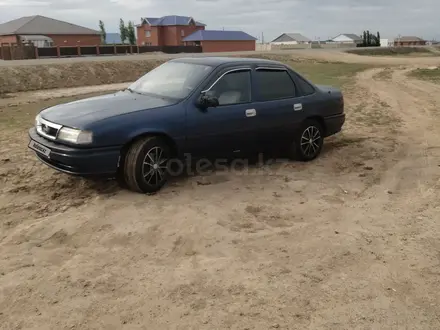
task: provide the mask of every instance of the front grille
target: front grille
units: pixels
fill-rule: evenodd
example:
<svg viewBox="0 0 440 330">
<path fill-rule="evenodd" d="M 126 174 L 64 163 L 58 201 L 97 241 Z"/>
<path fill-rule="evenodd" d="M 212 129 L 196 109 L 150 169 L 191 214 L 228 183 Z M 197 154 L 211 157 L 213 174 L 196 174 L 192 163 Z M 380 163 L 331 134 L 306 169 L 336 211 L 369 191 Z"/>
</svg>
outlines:
<svg viewBox="0 0 440 330">
<path fill-rule="evenodd" d="M 43 132 L 47 134 L 48 135 L 55 137 L 57 136 L 58 131 L 57 129 L 47 125 L 43 124 L 41 126 Z"/>
<path fill-rule="evenodd" d="M 62 126 L 61 125 L 50 122 L 42 118 L 40 118 L 40 120 L 36 127 L 37 131 L 38 134 L 43 137 L 51 140 L 55 140 L 58 134 L 58 133 Z"/>
</svg>

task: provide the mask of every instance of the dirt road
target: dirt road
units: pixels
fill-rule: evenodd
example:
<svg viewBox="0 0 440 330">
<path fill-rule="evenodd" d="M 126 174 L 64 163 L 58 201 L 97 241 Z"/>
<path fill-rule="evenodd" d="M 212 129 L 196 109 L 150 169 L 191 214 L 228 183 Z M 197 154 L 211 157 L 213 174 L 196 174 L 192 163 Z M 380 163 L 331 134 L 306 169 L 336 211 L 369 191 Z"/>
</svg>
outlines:
<svg viewBox="0 0 440 330">
<path fill-rule="evenodd" d="M 0 323 L 4 329 L 341 329 L 440 329 L 439 261 L 440 241 L 440 132 L 440 86 L 405 77 L 407 66 L 363 71 L 345 92 L 348 120 L 343 134 L 328 140 L 322 157 L 308 164 L 283 162 L 213 173 L 203 177 L 194 175 L 176 180 L 156 196 L 144 196 L 121 190 L 112 182 L 89 182 L 59 174 L 38 163 L 23 146 L 28 139 L 23 131 L 0 131 L 1 228 L 0 235 Z"/>
</svg>

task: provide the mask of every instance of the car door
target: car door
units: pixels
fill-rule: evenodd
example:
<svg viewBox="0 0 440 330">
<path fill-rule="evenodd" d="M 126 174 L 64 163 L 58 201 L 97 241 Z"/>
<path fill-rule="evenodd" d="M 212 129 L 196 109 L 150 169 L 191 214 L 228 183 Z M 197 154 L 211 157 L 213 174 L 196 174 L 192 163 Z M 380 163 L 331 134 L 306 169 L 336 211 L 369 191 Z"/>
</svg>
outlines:
<svg viewBox="0 0 440 330">
<path fill-rule="evenodd" d="M 204 88 L 203 93 L 217 98 L 219 102 L 218 107 L 210 107 L 206 109 L 200 109 L 192 102 L 187 109 L 187 144 L 191 154 L 196 157 L 225 156 L 236 154 L 245 150 L 252 141 L 252 137 L 250 133 L 253 129 L 255 111 L 252 107 L 252 97 L 251 68 L 247 66 L 222 70 L 209 81 Z"/>
<path fill-rule="evenodd" d="M 305 109 L 307 106 L 307 101 L 305 104 L 301 94 L 288 71 L 285 67 L 256 67 L 253 77 L 253 85 L 255 92 L 255 98 L 254 107 L 256 111 L 256 126 L 258 127 L 255 138 L 261 149 L 272 149 L 278 145 L 288 143 L 293 140 L 295 130 L 305 118 Z"/>
</svg>

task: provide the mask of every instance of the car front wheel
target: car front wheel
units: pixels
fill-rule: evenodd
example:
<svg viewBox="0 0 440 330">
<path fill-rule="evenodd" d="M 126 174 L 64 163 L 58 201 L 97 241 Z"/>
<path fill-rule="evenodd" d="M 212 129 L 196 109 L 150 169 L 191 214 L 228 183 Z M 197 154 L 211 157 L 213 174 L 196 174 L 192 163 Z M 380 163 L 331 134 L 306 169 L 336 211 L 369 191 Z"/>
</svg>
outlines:
<svg viewBox="0 0 440 330">
<path fill-rule="evenodd" d="M 324 137 L 323 133 L 323 129 L 320 123 L 317 120 L 307 119 L 301 126 L 295 139 L 293 147 L 294 154 L 296 159 L 303 161 L 310 161 L 318 157 L 321 152 L 323 144 Z"/>
<path fill-rule="evenodd" d="M 168 166 L 170 154 L 170 148 L 163 140 L 156 136 L 152 136 L 139 139 L 132 144 L 126 154 L 123 171 L 125 182 L 130 190 L 142 193 L 154 193 L 161 189 L 166 182 L 169 175 Z"/>
</svg>

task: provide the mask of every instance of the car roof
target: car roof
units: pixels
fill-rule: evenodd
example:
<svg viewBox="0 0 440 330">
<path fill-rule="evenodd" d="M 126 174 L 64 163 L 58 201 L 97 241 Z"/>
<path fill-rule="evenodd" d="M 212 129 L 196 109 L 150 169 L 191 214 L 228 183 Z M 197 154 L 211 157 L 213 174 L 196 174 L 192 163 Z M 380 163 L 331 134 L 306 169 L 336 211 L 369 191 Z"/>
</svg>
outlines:
<svg viewBox="0 0 440 330">
<path fill-rule="evenodd" d="M 222 57 L 207 56 L 203 57 L 184 57 L 176 59 L 170 60 L 176 62 L 190 63 L 211 66 L 217 67 L 218 66 L 228 64 L 269 64 L 281 66 L 286 66 L 280 62 L 275 61 L 256 58 L 229 57 Z"/>
</svg>

